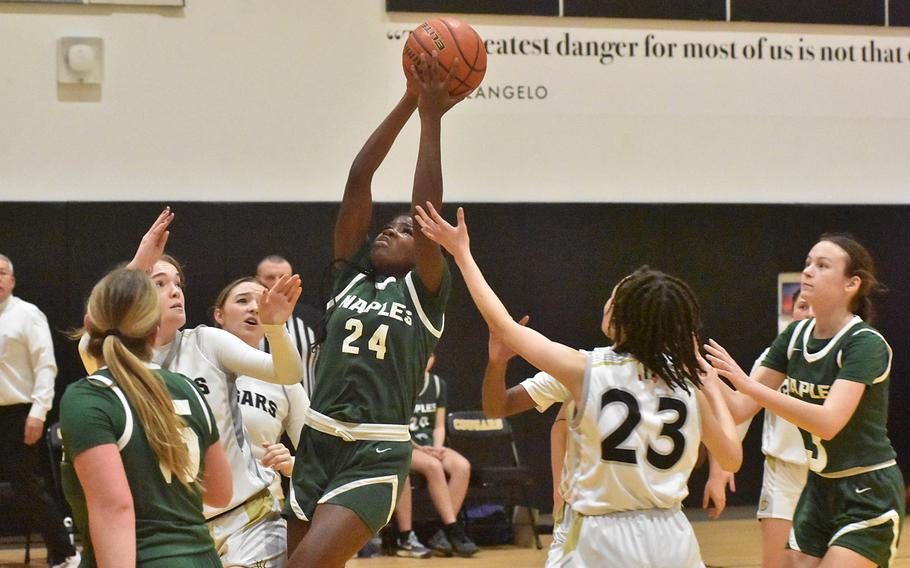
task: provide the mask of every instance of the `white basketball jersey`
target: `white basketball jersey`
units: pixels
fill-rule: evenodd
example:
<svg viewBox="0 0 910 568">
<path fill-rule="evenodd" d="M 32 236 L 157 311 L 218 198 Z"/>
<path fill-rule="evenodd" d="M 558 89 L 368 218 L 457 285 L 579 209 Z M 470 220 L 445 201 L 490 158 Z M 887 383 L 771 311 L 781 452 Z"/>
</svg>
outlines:
<svg viewBox="0 0 910 568">
<path fill-rule="evenodd" d="M 192 379 L 205 397 L 213 413 L 220 433 L 220 440 L 232 472 L 233 494 L 230 502 L 225 508 L 213 508 L 205 505 L 204 516 L 208 519 L 240 504 L 270 485 L 275 473 L 260 466 L 252 453 L 249 440 L 244 431 L 241 412 L 238 402 L 235 378 L 215 362 L 209 360 L 204 354 L 211 351 L 204 348 L 204 341 L 218 341 L 216 335 L 222 331 L 200 326 L 196 328 L 178 332 L 172 343 L 155 351 L 152 361 L 171 371 L 180 373 Z"/>
<path fill-rule="evenodd" d="M 309 400 L 302 384 L 286 385 L 269 383 L 246 376 L 240 376 L 236 381 L 237 397 L 243 417 L 243 423 L 249 439 L 253 456 L 259 464 L 266 453 L 263 443 L 273 444 L 281 440 L 282 434 L 287 433 L 294 447 L 288 448 L 293 457 L 298 444 L 306 413 L 309 406 Z M 276 497 L 283 498 L 279 476 L 275 476 L 270 489 Z"/>
<path fill-rule="evenodd" d="M 799 430 L 796 426 L 766 409 L 764 417 L 762 440 L 762 450 L 765 455 L 794 464 L 807 465 L 808 461 L 807 456 Z M 782 393 L 787 394 L 787 383 L 785 380 L 780 389 Z"/>
<path fill-rule="evenodd" d="M 764 455 L 795 464 L 804 465 L 808 463 L 803 441 L 798 428 L 791 423 L 781 418 L 765 408 L 762 435 L 762 451 Z M 768 353 L 768 349 L 765 349 L 753 366 L 753 373 Z M 788 382 L 784 380 L 779 389 L 782 394 L 788 394 Z"/>
<path fill-rule="evenodd" d="M 585 515 L 602 515 L 615 512 L 678 506 L 688 493 L 687 482 L 696 461 L 701 437 L 700 419 L 694 387 L 690 385 L 688 393 L 680 388 L 672 389 L 661 379 L 646 377 L 643 365 L 629 355 L 615 352 L 608 348 L 589 352 L 581 405 L 569 423 L 566 463 L 562 492 L 574 510 Z"/>
</svg>

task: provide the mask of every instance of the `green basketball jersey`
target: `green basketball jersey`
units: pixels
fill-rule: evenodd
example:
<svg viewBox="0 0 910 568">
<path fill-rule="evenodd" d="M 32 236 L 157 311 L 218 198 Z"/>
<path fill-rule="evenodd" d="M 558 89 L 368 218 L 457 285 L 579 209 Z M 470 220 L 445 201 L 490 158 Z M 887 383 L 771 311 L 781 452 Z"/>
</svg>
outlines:
<svg viewBox="0 0 910 568">
<path fill-rule="evenodd" d="M 825 441 L 805 431 L 800 430 L 809 459 L 810 470 L 825 475 L 834 475 L 858 468 L 857 473 L 895 459 L 896 455 L 887 435 L 889 377 L 892 357 L 891 348 L 881 334 L 856 316 L 831 339 L 817 339 L 811 336 L 815 325 L 814 319 L 793 323 L 776 338 L 761 365 L 785 374 L 790 396 L 818 405 L 824 404 L 833 383 L 840 379 L 863 383 L 866 388 L 853 415 L 844 427 L 833 439 Z"/>
<path fill-rule="evenodd" d="M 312 399 L 312 409 L 338 420 L 355 423 L 408 424 L 411 416 L 418 391 L 422 385 L 426 363 L 444 329 L 444 311 L 451 288 L 451 274 L 446 263 L 439 293 L 432 294 L 426 288 L 414 270 L 402 278 L 375 276 L 370 269 L 370 246 L 366 245 L 334 275 L 333 297 L 328 306 L 327 336 L 320 349 L 316 373 L 316 383 Z"/>
<path fill-rule="evenodd" d="M 447 407 L 447 389 L 445 381 L 435 374 L 426 373 L 422 390 L 418 394 L 410 424 L 411 439 L 416 443 L 423 446 L 432 446 L 434 442 L 433 433 L 436 426 L 437 409 Z"/>
<path fill-rule="evenodd" d="M 83 567 L 96 565 L 90 537 L 88 512 L 85 496 L 73 466 L 73 459 L 86 450 L 105 444 L 117 444 L 133 498 L 136 523 L 137 565 L 150 560 L 203 553 L 214 548 L 205 522 L 201 492 L 187 488 L 160 464 L 146 437 L 142 424 L 120 388 L 116 386 L 108 369 L 104 368 L 68 386 L 61 403 L 61 430 L 65 451 L 61 470 L 64 493 L 72 509 L 76 525 L 83 537 Z M 175 410 L 186 424 L 183 433 L 190 451 L 190 456 L 201 478 L 206 450 L 219 438 L 215 421 L 204 399 L 186 377 L 149 365 L 163 381 L 170 392 Z"/>
</svg>

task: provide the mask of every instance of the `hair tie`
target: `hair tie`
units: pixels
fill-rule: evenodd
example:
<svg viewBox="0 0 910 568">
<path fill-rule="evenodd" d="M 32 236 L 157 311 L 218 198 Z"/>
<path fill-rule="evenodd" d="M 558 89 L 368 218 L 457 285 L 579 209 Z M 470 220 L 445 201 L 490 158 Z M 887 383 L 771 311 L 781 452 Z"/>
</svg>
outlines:
<svg viewBox="0 0 910 568">
<path fill-rule="evenodd" d="M 104 339 L 105 338 L 109 336 L 115 336 L 122 339 L 122 335 L 120 331 L 116 329 L 109 329 L 102 333 Z"/>
</svg>

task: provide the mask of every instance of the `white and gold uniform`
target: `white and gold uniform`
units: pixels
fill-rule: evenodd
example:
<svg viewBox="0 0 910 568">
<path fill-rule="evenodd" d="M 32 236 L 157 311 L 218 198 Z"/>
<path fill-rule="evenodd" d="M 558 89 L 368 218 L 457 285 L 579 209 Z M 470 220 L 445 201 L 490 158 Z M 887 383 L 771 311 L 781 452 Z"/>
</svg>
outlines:
<svg viewBox="0 0 910 568">
<path fill-rule="evenodd" d="M 764 413 L 762 436 L 762 451 L 765 457 L 761 494 L 756 515 L 758 519 L 775 518 L 791 521 L 808 475 L 808 460 L 801 435 L 797 427 L 766 409 Z M 753 370 L 761 363 L 768 351 L 767 348 L 754 364 Z M 784 381 L 779 389 L 784 394 L 788 394 L 788 381 Z"/>
<path fill-rule="evenodd" d="M 243 422 L 251 444 L 251 448 L 256 461 L 260 463 L 266 452 L 263 443 L 273 444 L 279 442 L 283 434 L 287 433 L 293 447 L 289 448 L 292 458 L 299 443 L 300 435 L 309 405 L 309 398 L 302 383 L 291 385 L 273 384 L 243 375 L 236 380 L 238 401 L 243 415 Z M 280 477 L 276 475 L 270 487 L 271 492 L 279 499 L 284 499 Z"/>
<path fill-rule="evenodd" d="M 566 462 L 560 490 L 572 510 L 565 515 L 570 525 L 561 551 L 551 551 L 547 566 L 689 568 L 702 567 L 698 545 L 691 527 L 680 509 L 681 502 L 688 494 L 687 481 L 696 461 L 701 436 L 700 415 L 694 390 L 671 389 L 664 381 L 649 375 L 638 361 L 629 355 L 605 348 L 589 352 L 581 399 L 577 409 L 570 407 Z M 566 387 L 548 375 L 539 374 L 521 383 L 541 412 L 555 402 L 572 402 L 572 395 Z"/>
</svg>

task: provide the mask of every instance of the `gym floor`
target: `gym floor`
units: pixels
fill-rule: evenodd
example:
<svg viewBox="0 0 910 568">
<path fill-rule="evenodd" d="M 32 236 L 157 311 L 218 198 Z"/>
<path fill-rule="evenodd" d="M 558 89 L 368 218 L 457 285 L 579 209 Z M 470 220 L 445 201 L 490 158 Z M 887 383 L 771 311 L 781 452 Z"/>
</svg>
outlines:
<svg viewBox="0 0 910 568">
<path fill-rule="evenodd" d="M 723 519 L 715 521 L 707 520 L 701 511 L 693 510 L 689 513 L 701 547 L 702 556 L 708 568 L 758 568 L 760 564 L 760 524 L 752 517 L 755 507 L 735 507 L 725 512 Z M 532 547 L 505 546 L 493 547 L 484 547 L 478 555 L 471 559 L 453 558 L 436 558 L 425 560 L 390 557 L 351 560 L 348 564 L 349 568 L 417 568 L 429 565 L 450 567 L 465 566 L 472 568 L 499 568 L 503 566 L 524 567 L 543 567 L 546 557 L 546 547 L 550 541 L 550 535 L 543 535 L 545 549 L 539 550 Z M 0 542 L 0 568 L 42 567 L 46 565 L 46 553 L 43 547 L 32 548 L 31 565 L 23 564 L 24 552 L 19 545 Z M 897 557 L 891 568 L 910 568 L 910 545 L 908 531 L 905 526 Z"/>
</svg>

